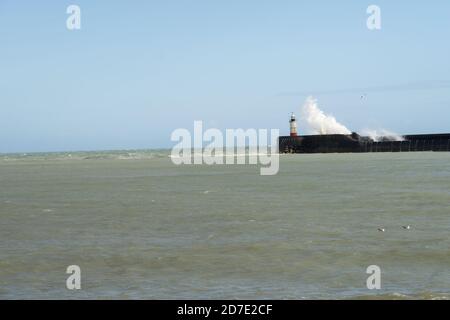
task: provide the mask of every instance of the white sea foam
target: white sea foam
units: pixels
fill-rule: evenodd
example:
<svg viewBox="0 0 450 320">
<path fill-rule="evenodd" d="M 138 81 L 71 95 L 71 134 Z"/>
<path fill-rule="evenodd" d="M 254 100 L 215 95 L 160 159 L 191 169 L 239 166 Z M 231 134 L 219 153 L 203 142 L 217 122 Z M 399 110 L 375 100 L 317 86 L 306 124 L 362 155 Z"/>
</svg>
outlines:
<svg viewBox="0 0 450 320">
<path fill-rule="evenodd" d="M 387 140 L 392 141 L 404 141 L 405 139 L 404 137 L 394 132 L 384 129 L 372 130 L 374 129 L 365 129 L 361 131 L 361 135 L 367 136 L 374 140 L 375 141 Z"/>
<path fill-rule="evenodd" d="M 302 107 L 300 120 L 303 128 L 310 134 L 351 134 L 351 131 L 344 125 L 338 122 L 335 117 L 322 111 L 319 107 L 316 99 L 312 97 L 308 97 Z M 404 137 L 394 132 L 384 129 L 365 129 L 361 131 L 361 135 L 367 136 L 371 138 L 375 141 L 389 140 L 392 141 L 404 141 Z"/>
<path fill-rule="evenodd" d="M 301 121 L 303 127 L 311 134 L 351 134 L 350 130 L 342 124 L 337 121 L 334 116 L 325 113 L 318 107 L 317 100 L 312 97 L 308 97 L 305 102 L 302 108 L 300 121 Z"/>
</svg>

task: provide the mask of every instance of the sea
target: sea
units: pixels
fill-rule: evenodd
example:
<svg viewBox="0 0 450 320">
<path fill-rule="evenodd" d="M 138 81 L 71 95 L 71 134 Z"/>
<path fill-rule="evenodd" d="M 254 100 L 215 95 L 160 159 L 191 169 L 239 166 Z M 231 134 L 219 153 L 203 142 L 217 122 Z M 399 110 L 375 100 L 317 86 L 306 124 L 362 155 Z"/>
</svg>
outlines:
<svg viewBox="0 0 450 320">
<path fill-rule="evenodd" d="M 258 165 L 174 165 L 169 150 L 129 150 L 119 151 L 15 154 L 0 154 L 0 299 L 450 299 L 450 152 L 280 155 L 280 169 L 277 175 L 261 176 Z M 74 265 L 80 268 L 80 289 L 72 290 L 67 287 L 68 267 Z M 379 288 L 369 288 L 370 266 L 379 268 Z"/>
</svg>

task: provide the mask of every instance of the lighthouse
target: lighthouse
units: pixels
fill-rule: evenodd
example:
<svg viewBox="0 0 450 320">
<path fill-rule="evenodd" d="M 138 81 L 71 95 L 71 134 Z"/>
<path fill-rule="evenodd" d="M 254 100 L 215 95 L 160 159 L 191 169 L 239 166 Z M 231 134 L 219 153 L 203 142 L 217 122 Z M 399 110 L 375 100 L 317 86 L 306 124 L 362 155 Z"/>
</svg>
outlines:
<svg viewBox="0 0 450 320">
<path fill-rule="evenodd" d="M 291 117 L 289 122 L 290 124 L 290 136 L 293 137 L 297 136 L 297 127 L 296 118 L 293 112 L 291 115 Z"/>
</svg>

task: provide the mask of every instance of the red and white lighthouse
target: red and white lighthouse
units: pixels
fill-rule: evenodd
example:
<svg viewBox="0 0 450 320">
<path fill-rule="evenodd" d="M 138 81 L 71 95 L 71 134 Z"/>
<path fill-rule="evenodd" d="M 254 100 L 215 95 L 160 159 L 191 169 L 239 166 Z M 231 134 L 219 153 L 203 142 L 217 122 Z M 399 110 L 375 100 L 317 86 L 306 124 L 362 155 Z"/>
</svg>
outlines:
<svg viewBox="0 0 450 320">
<path fill-rule="evenodd" d="M 291 115 L 291 117 L 289 122 L 290 124 L 290 136 L 297 136 L 297 127 L 296 118 L 293 112 Z"/>
</svg>

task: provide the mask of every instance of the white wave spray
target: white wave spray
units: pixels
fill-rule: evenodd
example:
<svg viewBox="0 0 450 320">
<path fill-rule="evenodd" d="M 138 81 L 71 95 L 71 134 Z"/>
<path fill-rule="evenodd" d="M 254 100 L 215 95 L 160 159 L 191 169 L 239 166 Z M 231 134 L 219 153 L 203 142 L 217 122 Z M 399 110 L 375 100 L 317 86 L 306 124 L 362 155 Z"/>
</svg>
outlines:
<svg viewBox="0 0 450 320">
<path fill-rule="evenodd" d="M 332 115 L 328 115 L 318 108 L 317 100 L 312 97 L 308 97 L 305 102 L 302 109 L 301 116 L 301 120 L 303 127 L 307 130 L 309 134 L 351 134 L 351 131 L 343 125 L 338 122 Z"/>
<path fill-rule="evenodd" d="M 389 131 L 385 129 L 374 130 L 370 129 L 365 129 L 361 131 L 362 136 L 367 136 L 377 142 L 382 141 L 404 141 L 405 139 L 404 137 L 394 132 Z"/>
<path fill-rule="evenodd" d="M 318 100 L 312 97 L 308 97 L 305 102 L 302 108 L 300 121 L 302 122 L 302 125 L 309 134 L 317 134 L 321 135 L 328 134 L 351 134 L 350 130 L 342 124 L 337 121 L 334 116 L 324 113 L 318 106 L 317 101 Z M 362 136 L 367 136 L 376 142 L 381 141 L 405 141 L 404 137 L 394 132 L 384 129 L 379 129 L 375 130 L 371 129 L 365 129 L 361 131 Z"/>
</svg>

